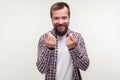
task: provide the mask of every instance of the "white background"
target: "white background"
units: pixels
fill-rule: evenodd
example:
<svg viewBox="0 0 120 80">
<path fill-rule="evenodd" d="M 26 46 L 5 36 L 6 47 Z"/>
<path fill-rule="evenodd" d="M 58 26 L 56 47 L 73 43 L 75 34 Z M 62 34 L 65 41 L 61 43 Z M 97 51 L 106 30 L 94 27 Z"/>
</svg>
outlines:
<svg viewBox="0 0 120 80">
<path fill-rule="evenodd" d="M 52 26 L 49 14 L 49 10 L 51 5 L 55 2 L 61 0 L 0 0 L 0 80 L 44 80 L 44 75 L 40 74 L 36 67 L 37 51 L 38 40 L 42 34 L 52 29 Z M 81 33 L 84 39 L 86 44 L 87 50 L 90 60 L 90 65 L 87 71 L 81 71 L 83 79 L 84 80 L 120 80 L 120 1 L 118 0 L 67 0 L 63 0 L 66 2 L 70 5 L 71 11 L 71 18 L 70 29 L 71 29 L 80 33 Z"/>
</svg>

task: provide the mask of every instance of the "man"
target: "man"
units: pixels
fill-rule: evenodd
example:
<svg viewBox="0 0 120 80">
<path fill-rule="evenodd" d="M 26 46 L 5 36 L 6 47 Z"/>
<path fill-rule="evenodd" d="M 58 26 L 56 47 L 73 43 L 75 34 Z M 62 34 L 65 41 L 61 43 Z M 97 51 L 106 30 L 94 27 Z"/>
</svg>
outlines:
<svg viewBox="0 0 120 80">
<path fill-rule="evenodd" d="M 69 24 L 70 16 L 70 10 L 68 4 L 64 2 L 58 2 L 54 4 L 53 4 L 50 10 L 50 13 L 53 26 L 53 30 L 50 31 L 42 35 L 39 41 L 38 46 L 38 55 L 37 62 L 36 64 L 38 69 L 41 73 L 45 74 L 45 80 L 82 80 L 81 77 L 79 69 L 84 70 L 84 71 L 88 68 L 89 64 L 89 60 L 86 49 L 84 41 L 82 37 L 79 33 L 72 31 L 68 28 Z"/>
</svg>

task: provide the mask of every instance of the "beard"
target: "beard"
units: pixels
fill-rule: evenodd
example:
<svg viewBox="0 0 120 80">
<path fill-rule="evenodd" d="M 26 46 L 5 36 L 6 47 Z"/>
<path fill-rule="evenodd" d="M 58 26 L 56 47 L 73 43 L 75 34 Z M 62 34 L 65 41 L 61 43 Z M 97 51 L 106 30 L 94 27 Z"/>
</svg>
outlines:
<svg viewBox="0 0 120 80">
<path fill-rule="evenodd" d="M 64 36 L 66 33 L 68 29 L 69 23 L 67 24 L 68 23 L 59 24 L 55 23 L 57 24 L 54 24 L 54 28 L 55 32 L 58 36 Z M 65 30 L 61 31 L 57 28 L 61 28 L 59 27 L 64 27 L 64 29 Z"/>
</svg>

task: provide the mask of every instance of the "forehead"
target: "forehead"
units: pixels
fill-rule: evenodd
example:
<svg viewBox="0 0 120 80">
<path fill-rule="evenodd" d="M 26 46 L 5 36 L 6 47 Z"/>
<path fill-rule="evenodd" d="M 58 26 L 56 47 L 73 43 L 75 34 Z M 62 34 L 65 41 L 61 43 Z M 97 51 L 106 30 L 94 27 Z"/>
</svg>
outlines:
<svg viewBox="0 0 120 80">
<path fill-rule="evenodd" d="M 55 16 L 68 16 L 68 11 L 67 7 L 63 7 L 65 8 L 57 10 L 52 10 L 52 15 Z"/>
</svg>

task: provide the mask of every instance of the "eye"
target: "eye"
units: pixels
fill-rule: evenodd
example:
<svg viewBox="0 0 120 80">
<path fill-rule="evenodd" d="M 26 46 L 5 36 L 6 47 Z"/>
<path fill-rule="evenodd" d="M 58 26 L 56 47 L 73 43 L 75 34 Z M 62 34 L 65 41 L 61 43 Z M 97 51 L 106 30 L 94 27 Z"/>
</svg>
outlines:
<svg viewBox="0 0 120 80">
<path fill-rule="evenodd" d="M 62 17 L 63 20 L 67 19 L 67 17 Z"/>
<path fill-rule="evenodd" d="M 54 20 L 58 20 L 59 18 L 58 17 L 54 17 Z"/>
</svg>

